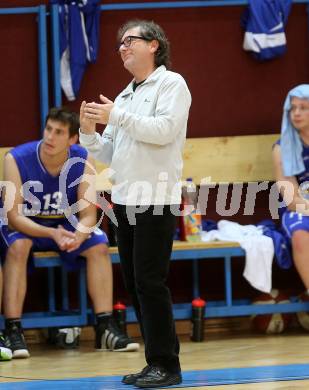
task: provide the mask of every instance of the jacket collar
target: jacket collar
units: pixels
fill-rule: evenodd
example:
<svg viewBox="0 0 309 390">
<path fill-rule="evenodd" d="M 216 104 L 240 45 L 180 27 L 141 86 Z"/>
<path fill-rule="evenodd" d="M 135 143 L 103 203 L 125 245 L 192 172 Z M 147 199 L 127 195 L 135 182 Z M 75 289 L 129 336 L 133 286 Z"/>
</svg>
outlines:
<svg viewBox="0 0 309 390">
<path fill-rule="evenodd" d="M 162 73 L 166 71 L 166 67 L 163 65 L 162 65 L 157 68 L 156 68 L 154 72 L 150 74 L 143 84 L 147 84 L 149 83 L 156 82 Z M 122 92 L 120 95 L 120 97 L 125 97 L 133 93 L 133 88 L 134 78 Z"/>
</svg>

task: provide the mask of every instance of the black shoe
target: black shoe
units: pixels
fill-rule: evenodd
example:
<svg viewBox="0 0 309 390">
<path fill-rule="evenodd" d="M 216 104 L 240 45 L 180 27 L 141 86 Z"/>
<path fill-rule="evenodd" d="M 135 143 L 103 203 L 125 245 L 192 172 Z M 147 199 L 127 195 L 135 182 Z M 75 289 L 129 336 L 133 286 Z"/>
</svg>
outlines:
<svg viewBox="0 0 309 390">
<path fill-rule="evenodd" d="M 51 344 L 53 344 L 60 348 L 65 349 L 74 349 L 78 347 L 79 345 L 80 336 L 81 332 L 81 328 L 77 327 L 73 327 L 69 328 L 49 328 L 48 331 L 49 336 L 48 341 Z"/>
<path fill-rule="evenodd" d="M 130 374 L 126 375 L 122 378 L 122 383 L 129 385 L 131 385 L 135 384 L 136 380 L 144 375 L 150 370 L 150 366 L 145 366 L 142 371 L 134 374 Z"/>
<path fill-rule="evenodd" d="M 30 357 L 30 353 L 29 353 L 23 333 L 22 329 L 20 329 L 17 325 L 13 324 L 10 328 L 6 330 L 6 335 L 9 341 L 10 347 L 12 351 L 13 358 L 26 358 Z"/>
<path fill-rule="evenodd" d="M 141 377 L 137 379 L 134 385 L 140 388 L 150 388 L 170 386 L 179 384 L 182 382 L 182 378 L 181 373 L 170 373 L 165 369 L 161 367 L 157 366 L 151 366 L 147 373 Z"/>
<path fill-rule="evenodd" d="M 95 349 L 101 351 L 109 350 L 121 352 L 126 351 L 137 351 L 139 348 L 139 343 L 136 343 L 120 330 L 118 326 L 115 321 L 111 318 L 106 324 L 98 324 L 95 329 L 96 336 L 95 341 Z"/>
</svg>

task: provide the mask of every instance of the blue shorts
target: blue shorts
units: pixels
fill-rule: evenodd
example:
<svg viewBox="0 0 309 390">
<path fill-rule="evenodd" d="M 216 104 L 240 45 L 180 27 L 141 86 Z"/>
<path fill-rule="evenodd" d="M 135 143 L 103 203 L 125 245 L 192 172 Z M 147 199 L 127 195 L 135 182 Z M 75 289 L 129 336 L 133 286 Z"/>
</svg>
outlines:
<svg viewBox="0 0 309 390">
<path fill-rule="evenodd" d="M 299 213 L 287 210 L 283 213 L 281 221 L 282 225 L 282 227 L 286 235 L 290 238 L 291 238 L 294 232 L 298 230 L 303 230 L 309 232 L 309 216 L 306 216 Z"/>
<path fill-rule="evenodd" d="M 49 238 L 31 237 L 19 232 L 11 230 L 7 225 L 2 225 L 4 226 L 0 226 L 1 244 L 3 256 L 4 258 L 6 250 L 17 240 L 22 239 L 29 239 L 33 241 L 32 251 L 57 251 L 62 259 L 66 264 L 70 268 L 78 265 L 77 259 L 81 253 L 90 248 L 96 245 L 101 244 L 108 244 L 108 240 L 106 235 L 101 229 L 97 228 L 91 233 L 89 238 L 84 241 L 79 248 L 71 252 L 61 251 L 57 245 L 55 241 Z M 70 231 L 75 231 L 74 227 L 67 221 L 60 221 L 63 228 Z"/>
</svg>

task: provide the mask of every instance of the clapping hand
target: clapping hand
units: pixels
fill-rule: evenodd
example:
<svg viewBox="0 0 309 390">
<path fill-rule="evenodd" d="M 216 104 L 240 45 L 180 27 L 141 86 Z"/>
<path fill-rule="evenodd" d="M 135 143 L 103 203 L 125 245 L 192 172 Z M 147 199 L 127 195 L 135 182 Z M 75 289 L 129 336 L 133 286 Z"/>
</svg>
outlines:
<svg viewBox="0 0 309 390">
<path fill-rule="evenodd" d="M 107 124 L 109 120 L 110 113 L 114 105 L 114 103 L 106 97 L 101 94 L 100 95 L 100 99 L 102 103 L 103 104 L 95 103 L 96 102 L 89 103 L 85 103 L 84 107 L 83 108 L 83 115 L 85 119 L 94 122 L 94 123 Z"/>
<path fill-rule="evenodd" d="M 82 132 L 82 133 L 89 134 L 93 134 L 95 131 L 96 126 L 96 122 L 92 120 L 87 117 L 86 116 L 85 108 L 87 103 L 85 102 L 87 101 L 83 101 L 80 108 L 80 128 Z"/>
</svg>

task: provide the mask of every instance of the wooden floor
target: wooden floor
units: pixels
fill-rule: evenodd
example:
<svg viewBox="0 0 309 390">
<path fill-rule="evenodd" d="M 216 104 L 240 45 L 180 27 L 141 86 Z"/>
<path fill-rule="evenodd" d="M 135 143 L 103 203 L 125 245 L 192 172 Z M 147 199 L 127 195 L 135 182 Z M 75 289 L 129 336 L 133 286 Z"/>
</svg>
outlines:
<svg viewBox="0 0 309 390">
<path fill-rule="evenodd" d="M 305 364 L 309 363 L 309 334 L 302 332 L 296 332 L 277 336 L 268 336 L 251 334 L 239 335 L 208 335 L 203 343 L 192 343 L 188 337 L 182 337 L 181 344 L 181 362 L 183 371 L 200 370 L 211 370 L 228 368 L 251 367 Z M 143 351 L 128 353 L 104 352 L 95 352 L 90 342 L 83 342 L 78 350 L 59 350 L 44 344 L 30 346 L 31 358 L 22 360 L 13 360 L 9 362 L 0 362 L 0 389 L 6 387 L 5 382 L 11 382 L 42 379 L 56 379 L 122 375 L 131 372 L 137 371 L 145 365 Z M 273 389 L 309 389 L 309 380 L 299 380 L 291 382 L 287 381 L 238 384 L 219 386 L 212 386 L 194 387 L 194 389 L 207 389 L 249 390 L 259 389 L 264 390 Z"/>
</svg>

